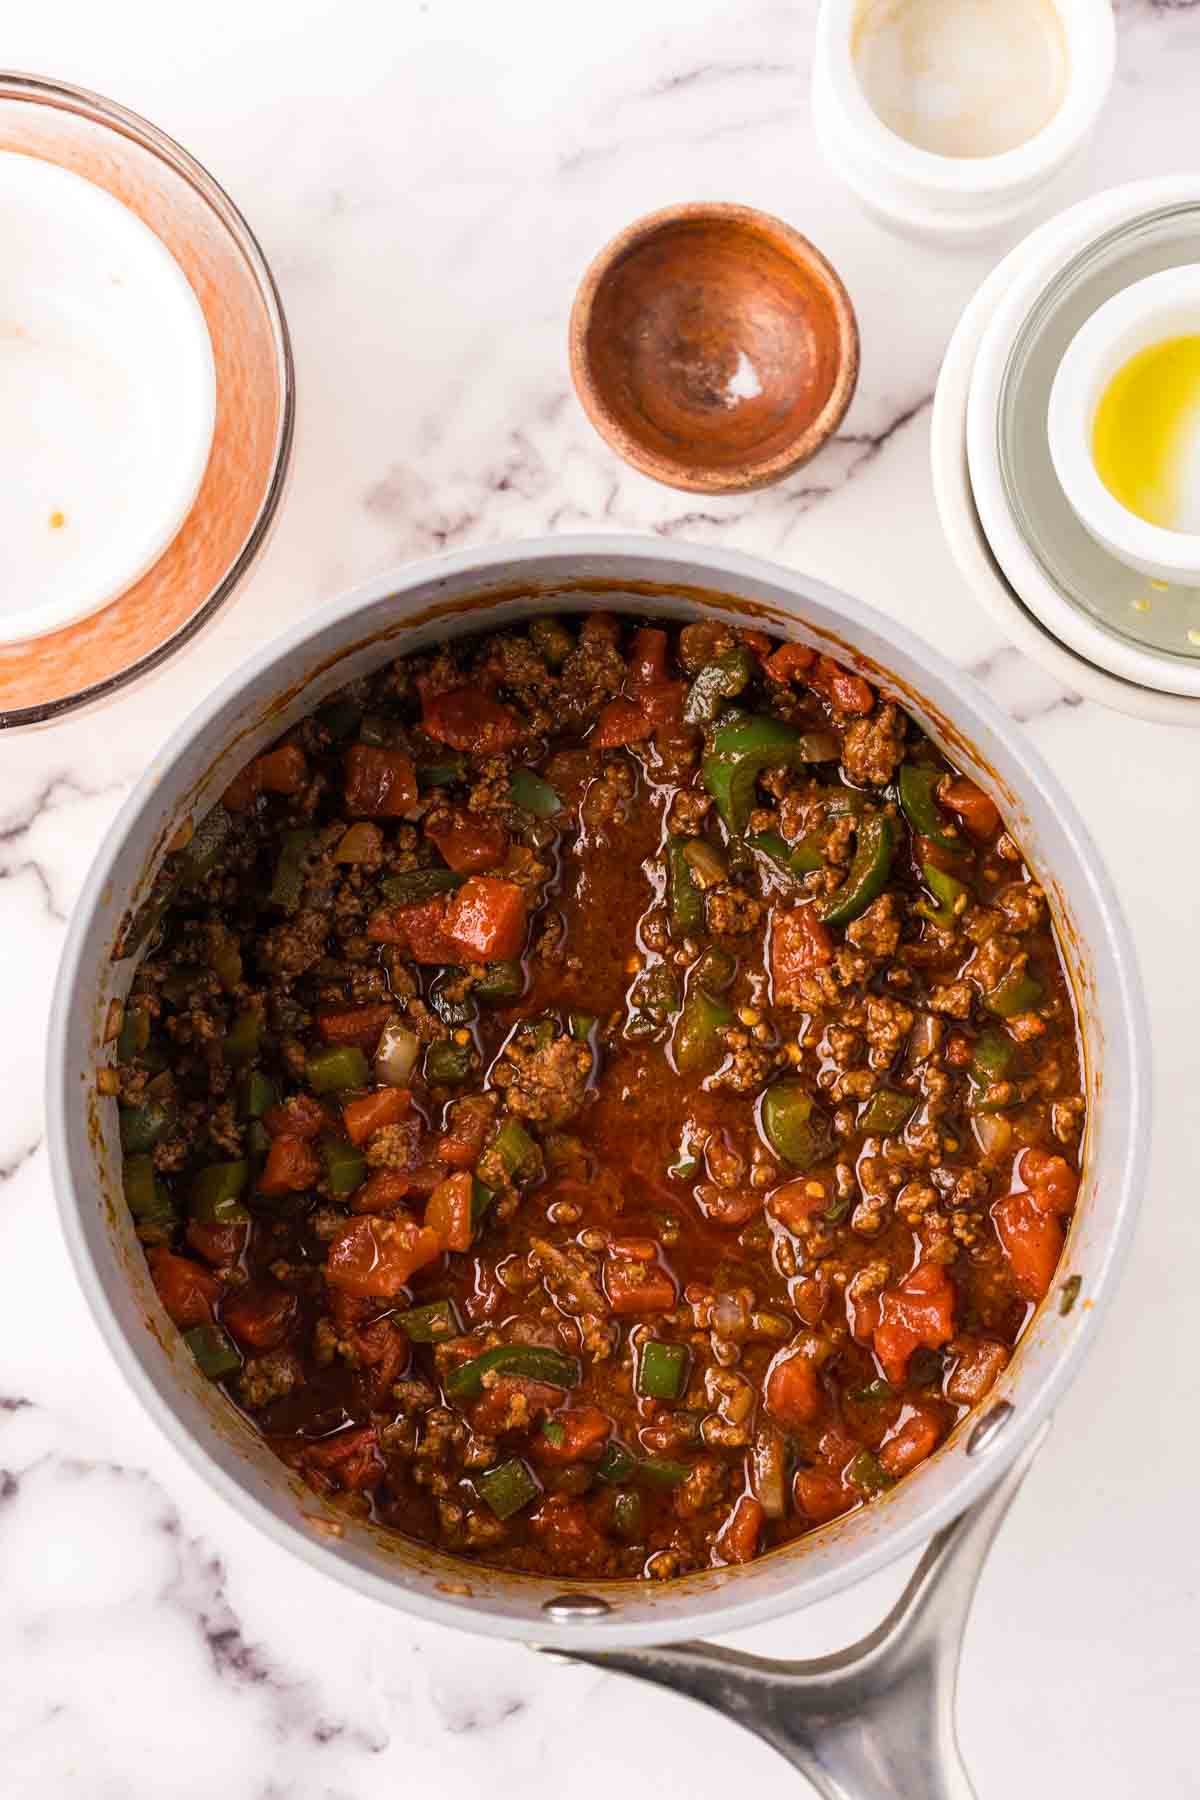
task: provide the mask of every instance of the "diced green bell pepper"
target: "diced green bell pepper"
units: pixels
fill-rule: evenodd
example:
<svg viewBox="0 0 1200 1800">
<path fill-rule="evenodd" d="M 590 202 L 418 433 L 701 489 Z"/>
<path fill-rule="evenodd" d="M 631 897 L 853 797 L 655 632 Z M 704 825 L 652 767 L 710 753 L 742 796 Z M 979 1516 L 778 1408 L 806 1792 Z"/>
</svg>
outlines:
<svg viewBox="0 0 1200 1800">
<path fill-rule="evenodd" d="M 616 1484 L 627 1480 L 637 1467 L 637 1460 L 626 1446 L 615 1440 L 610 1440 L 596 1466 L 595 1471 L 598 1478 L 607 1482 Z"/>
<path fill-rule="evenodd" d="M 348 700 L 332 701 L 317 713 L 318 722 L 334 742 L 341 742 L 356 731 L 361 716 L 361 708 Z"/>
<path fill-rule="evenodd" d="M 243 1159 L 213 1164 L 199 1170 L 193 1179 L 189 1192 L 189 1209 L 193 1218 L 205 1225 L 244 1223 L 251 1217 L 241 1199 L 250 1176 L 249 1161 Z"/>
<path fill-rule="evenodd" d="M 117 1060 L 121 1065 L 132 1061 L 144 1052 L 150 1042 L 151 1024 L 149 1012 L 144 1007 L 135 1007 L 127 1002 L 117 1042 Z"/>
<path fill-rule="evenodd" d="M 635 1490 L 627 1489 L 614 1493 L 611 1503 L 611 1521 L 613 1534 L 626 1543 L 638 1542 L 643 1530 L 643 1507 L 641 1495 Z"/>
<path fill-rule="evenodd" d="M 324 1138 L 320 1147 L 325 1169 L 325 1177 L 330 1193 L 334 1196 L 340 1198 L 354 1191 L 365 1179 L 367 1166 L 364 1154 L 356 1146 L 335 1138 Z"/>
<path fill-rule="evenodd" d="M 720 719 L 712 732 L 711 746 L 702 761 L 703 781 L 728 831 L 741 837 L 754 802 L 757 779 L 767 769 L 779 766 L 794 766 L 806 760 L 804 737 L 792 727 L 769 716 L 734 711 Z"/>
<path fill-rule="evenodd" d="M 734 698 L 746 688 L 753 675 L 754 661 L 745 645 L 737 645 L 700 669 L 692 683 L 684 702 L 683 717 L 689 724 L 704 724 L 715 718 L 725 700 Z"/>
<path fill-rule="evenodd" d="M 825 861 L 817 833 L 813 833 L 794 844 L 789 844 L 779 832 L 770 831 L 751 835 L 745 840 L 750 848 L 765 856 L 785 873 L 798 878 L 806 874 L 823 868 Z"/>
<path fill-rule="evenodd" d="M 473 990 L 478 999 L 490 1002 L 502 1001 L 519 997 L 524 991 L 525 980 L 521 964 L 516 961 L 501 961 L 487 965 L 483 974 Z"/>
<path fill-rule="evenodd" d="M 701 1074 L 711 1072 L 721 1061 L 726 1051 L 721 1030 L 733 1023 L 734 1015 L 732 1009 L 706 992 L 693 980 L 689 985 L 687 997 L 677 1018 L 671 1042 L 676 1067 L 680 1074 Z"/>
<path fill-rule="evenodd" d="M 472 1179 L 471 1210 L 471 1225 L 472 1231 L 477 1229 L 496 1197 L 496 1191 L 487 1185 L 476 1174 Z"/>
<path fill-rule="evenodd" d="M 508 1176 L 515 1181 L 529 1179 L 542 1165 L 537 1145 L 517 1118 L 509 1116 L 502 1122 L 491 1147 L 500 1160 Z"/>
<path fill-rule="evenodd" d="M 236 1067 L 251 1062 L 259 1053 L 261 1030 L 261 1016 L 257 1009 L 248 1008 L 237 1016 L 225 1038 L 223 1047 L 226 1061 Z"/>
<path fill-rule="evenodd" d="M 452 1370 L 446 1377 L 444 1384 L 447 1396 L 455 1400 L 479 1398 L 483 1392 L 483 1376 L 490 1372 L 521 1377 L 568 1389 L 579 1385 L 581 1374 L 579 1361 L 552 1349 L 529 1345 L 503 1345 L 494 1348 Z"/>
<path fill-rule="evenodd" d="M 238 1085 L 238 1100 L 240 1116 L 244 1119 L 261 1119 L 277 1099 L 276 1091 L 272 1082 L 259 1070 L 248 1070 L 242 1076 Z"/>
<path fill-rule="evenodd" d="M 423 791 L 450 786 L 464 779 L 466 772 L 466 758 L 459 752 L 447 751 L 437 757 L 418 764 L 416 768 L 418 787 Z"/>
<path fill-rule="evenodd" d="M 474 1062 L 473 1048 L 470 1044 L 461 1045 L 450 1039 L 432 1043 L 427 1047 L 423 1068 L 425 1080 L 430 1085 L 456 1086 L 470 1079 Z"/>
<path fill-rule="evenodd" d="M 691 1466 L 678 1460 L 657 1456 L 638 1461 L 634 1471 L 636 1479 L 658 1488 L 672 1488 L 682 1485 L 691 1473 Z"/>
<path fill-rule="evenodd" d="M 586 1043 L 590 1042 L 591 1035 L 597 1023 L 596 1015 L 579 1012 L 572 1012 L 568 1017 L 568 1034 L 575 1042 Z"/>
<path fill-rule="evenodd" d="M 508 799 L 511 804 L 540 818 L 551 818 L 561 810 L 562 803 L 559 795 L 550 783 L 528 768 L 519 768 L 513 771 L 508 792 Z"/>
<path fill-rule="evenodd" d="M 664 1400 L 678 1399 L 686 1383 L 690 1354 L 686 1345 L 650 1340 L 642 1344 L 637 1367 L 637 1392 L 641 1395 Z"/>
<path fill-rule="evenodd" d="M 197 824 L 191 840 L 180 854 L 177 866 L 181 882 L 186 886 L 194 886 L 209 875 L 217 865 L 232 828 L 232 818 L 224 806 L 217 805 Z"/>
<path fill-rule="evenodd" d="M 718 946 L 708 946 L 691 970 L 691 985 L 702 989 L 710 995 L 722 994 L 731 986 L 737 971 L 736 958 Z"/>
<path fill-rule="evenodd" d="M 697 885 L 685 854 L 685 840 L 674 836 L 668 843 L 668 856 L 670 927 L 673 936 L 677 938 L 685 937 L 702 929 L 705 917 L 703 896 Z"/>
<path fill-rule="evenodd" d="M 119 1116 L 120 1140 L 123 1151 L 132 1154 L 150 1151 L 169 1131 L 176 1117 L 174 1106 L 148 1098 L 137 1106 L 121 1106 Z"/>
<path fill-rule="evenodd" d="M 175 1209 L 170 1195 L 165 1185 L 157 1176 L 152 1157 L 148 1154 L 139 1154 L 126 1157 L 123 1164 L 123 1183 L 125 1199 L 130 1212 L 140 1225 L 165 1224 L 175 1221 Z"/>
<path fill-rule="evenodd" d="M 316 835 L 314 829 L 303 828 L 285 832 L 268 897 L 270 903 L 290 913 L 297 910 L 303 893 L 307 863 Z"/>
<path fill-rule="evenodd" d="M 862 818 L 857 824 L 855 853 L 845 880 L 833 893 L 815 903 L 816 915 L 825 924 L 844 925 L 859 917 L 884 889 L 889 875 L 895 848 L 895 830 L 891 819 L 884 812 Z"/>
<path fill-rule="evenodd" d="M 540 1486 L 523 1460 L 512 1458 L 475 1476 L 475 1485 L 480 1495 L 499 1519 L 505 1520 L 517 1513 L 540 1493 Z"/>
<path fill-rule="evenodd" d="M 976 1079 L 986 1085 L 1003 1079 L 1011 1068 L 1016 1056 L 1016 1050 L 1011 1040 L 1002 1032 L 992 1027 L 983 1031 L 975 1041 L 972 1052 L 971 1070 Z"/>
<path fill-rule="evenodd" d="M 447 1298 L 407 1310 L 396 1315 L 395 1321 L 412 1341 L 418 1343 L 441 1343 L 461 1334 L 461 1325 L 453 1302 Z"/>
<path fill-rule="evenodd" d="M 1024 969 L 1016 969 L 1009 973 L 983 1000 L 984 1007 L 996 1016 L 1007 1019 L 1029 1011 L 1036 1007 L 1043 995 L 1042 984 Z"/>
<path fill-rule="evenodd" d="M 894 1484 L 894 1478 L 888 1474 L 875 1454 L 865 1448 L 852 1461 L 847 1471 L 847 1478 L 852 1486 L 869 1499 L 891 1488 Z"/>
<path fill-rule="evenodd" d="M 957 831 L 939 809 L 936 798 L 936 788 L 945 777 L 945 770 L 905 762 L 901 767 L 898 784 L 901 807 L 913 831 L 943 848 L 950 849 L 960 848 L 962 841 Z"/>
<path fill-rule="evenodd" d="M 759 1104 L 763 1134 L 774 1152 L 792 1167 L 801 1170 L 811 1167 L 828 1151 L 828 1138 L 824 1118 L 816 1109 L 812 1097 L 798 1080 L 786 1079 L 774 1082 L 765 1091 Z"/>
<path fill-rule="evenodd" d="M 335 1093 L 347 1089 L 367 1086 L 369 1078 L 369 1070 L 365 1055 L 357 1046 L 338 1045 L 311 1052 L 306 1058 L 306 1077 L 309 1087 L 317 1094 Z"/>
<path fill-rule="evenodd" d="M 923 899 L 916 903 L 914 910 L 944 930 L 949 930 L 965 909 L 970 897 L 969 889 L 963 882 L 932 864 L 927 862 L 922 865 L 922 878 L 937 902 L 935 906 Z"/>
<path fill-rule="evenodd" d="M 385 879 L 380 885 L 380 891 L 390 903 L 402 906 L 416 904 L 456 890 L 463 884 L 464 876 L 446 868 L 417 868 Z"/>
<path fill-rule="evenodd" d="M 859 1128 L 865 1132 L 877 1135 L 885 1135 L 900 1131 L 911 1116 L 917 1104 L 915 1097 L 892 1089 L 880 1089 L 866 1102 L 858 1119 Z"/>
<path fill-rule="evenodd" d="M 241 1356 L 229 1337 L 220 1327 L 213 1325 L 202 1325 L 183 1332 L 183 1339 L 203 1374 L 210 1380 L 217 1381 L 236 1373 L 242 1366 Z"/>
</svg>

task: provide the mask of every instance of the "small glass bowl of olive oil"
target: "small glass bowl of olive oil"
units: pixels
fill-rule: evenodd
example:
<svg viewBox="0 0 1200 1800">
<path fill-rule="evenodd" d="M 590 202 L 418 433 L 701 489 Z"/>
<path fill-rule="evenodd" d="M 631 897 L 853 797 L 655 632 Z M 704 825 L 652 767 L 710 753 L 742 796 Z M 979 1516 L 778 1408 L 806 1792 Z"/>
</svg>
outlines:
<svg viewBox="0 0 1200 1800">
<path fill-rule="evenodd" d="M 1079 521 L 1096 541 L 1127 565 L 1159 582 L 1189 586 L 1200 584 L 1200 263 L 1164 270 L 1135 283 L 1102 305 L 1076 334 L 1063 357 L 1051 390 L 1047 425 L 1051 455 L 1058 480 Z"/>
</svg>

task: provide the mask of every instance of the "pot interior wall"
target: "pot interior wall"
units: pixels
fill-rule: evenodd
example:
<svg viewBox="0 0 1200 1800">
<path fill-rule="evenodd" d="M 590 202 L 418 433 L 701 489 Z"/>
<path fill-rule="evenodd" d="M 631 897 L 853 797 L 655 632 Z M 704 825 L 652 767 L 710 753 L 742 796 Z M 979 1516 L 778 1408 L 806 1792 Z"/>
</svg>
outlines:
<svg viewBox="0 0 1200 1800">
<path fill-rule="evenodd" d="M 824 1597 L 915 1546 L 991 1483 L 1045 1416 L 1065 1384 L 1110 1289 L 1132 1215 L 1131 1198 L 1145 1134 L 1139 1036 L 1141 1005 L 1120 915 L 1081 826 L 1057 785 L 963 677 L 869 610 L 814 583 L 745 559 L 559 542 L 418 570 L 339 602 L 254 661 L 203 707 L 158 759 L 131 800 L 85 892 L 64 959 L 50 1050 L 51 1141 L 66 1229 L 83 1285 L 115 1352 L 145 1403 L 204 1475 L 290 1549 L 378 1599 L 465 1628 L 558 1643 L 632 1644 L 732 1628 Z M 157 1301 L 121 1195 L 115 1103 L 94 1096 L 108 1001 L 126 993 L 135 964 L 111 962 L 111 948 L 123 915 L 138 901 L 181 821 L 203 815 L 247 758 L 343 684 L 402 653 L 548 608 L 622 610 L 682 619 L 707 609 L 829 650 L 894 692 L 944 750 L 995 797 L 1050 895 L 1080 1011 L 1091 1114 L 1080 1202 L 1063 1269 L 1082 1278 L 1082 1302 L 1062 1317 L 1051 1294 L 989 1402 L 1010 1400 L 1014 1414 L 983 1453 L 968 1454 L 969 1424 L 883 1501 L 743 1568 L 709 1571 L 669 1584 L 601 1584 L 611 1613 L 586 1625 L 550 1626 L 543 1604 L 572 1585 L 486 1571 L 393 1539 L 332 1511 L 266 1451 L 249 1425 L 201 1378 Z"/>
</svg>

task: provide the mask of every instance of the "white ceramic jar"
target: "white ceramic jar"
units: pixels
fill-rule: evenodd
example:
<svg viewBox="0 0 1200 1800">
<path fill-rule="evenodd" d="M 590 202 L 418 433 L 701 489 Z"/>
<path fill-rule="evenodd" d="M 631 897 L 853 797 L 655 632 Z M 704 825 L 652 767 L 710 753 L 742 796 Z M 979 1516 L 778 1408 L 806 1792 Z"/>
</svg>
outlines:
<svg viewBox="0 0 1200 1800">
<path fill-rule="evenodd" d="M 879 5 L 899 14 L 898 0 L 820 0 L 812 82 L 813 121 L 825 157 L 866 208 L 883 223 L 908 235 L 948 244 L 967 244 L 998 235 L 1031 214 L 1086 144 L 1111 86 L 1117 44 L 1111 0 L 1045 0 L 1058 16 L 1065 53 L 1061 99 L 1041 129 L 1016 146 L 994 154 L 945 155 L 920 147 L 889 128 L 869 103 L 856 66 L 855 40 Z"/>
</svg>

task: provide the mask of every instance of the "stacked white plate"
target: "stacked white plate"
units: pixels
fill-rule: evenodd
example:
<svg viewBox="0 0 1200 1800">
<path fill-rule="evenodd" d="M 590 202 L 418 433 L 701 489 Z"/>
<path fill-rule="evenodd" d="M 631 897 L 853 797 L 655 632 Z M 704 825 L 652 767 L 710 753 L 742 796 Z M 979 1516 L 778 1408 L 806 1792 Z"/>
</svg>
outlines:
<svg viewBox="0 0 1200 1800">
<path fill-rule="evenodd" d="M 1112 295 L 1151 273 L 1200 261 L 1200 175 L 1139 182 L 1105 192 L 1062 213 L 1033 232 L 997 266 L 963 313 L 942 365 L 932 419 L 932 470 L 937 506 L 952 553 L 977 597 L 1013 642 L 1072 691 L 1123 712 L 1161 722 L 1200 726 L 1200 589 L 1159 588 L 1101 548 L 1078 521 L 1054 473 L 1046 429 L 1050 389 L 1061 358 L 1081 325 Z"/>
</svg>

